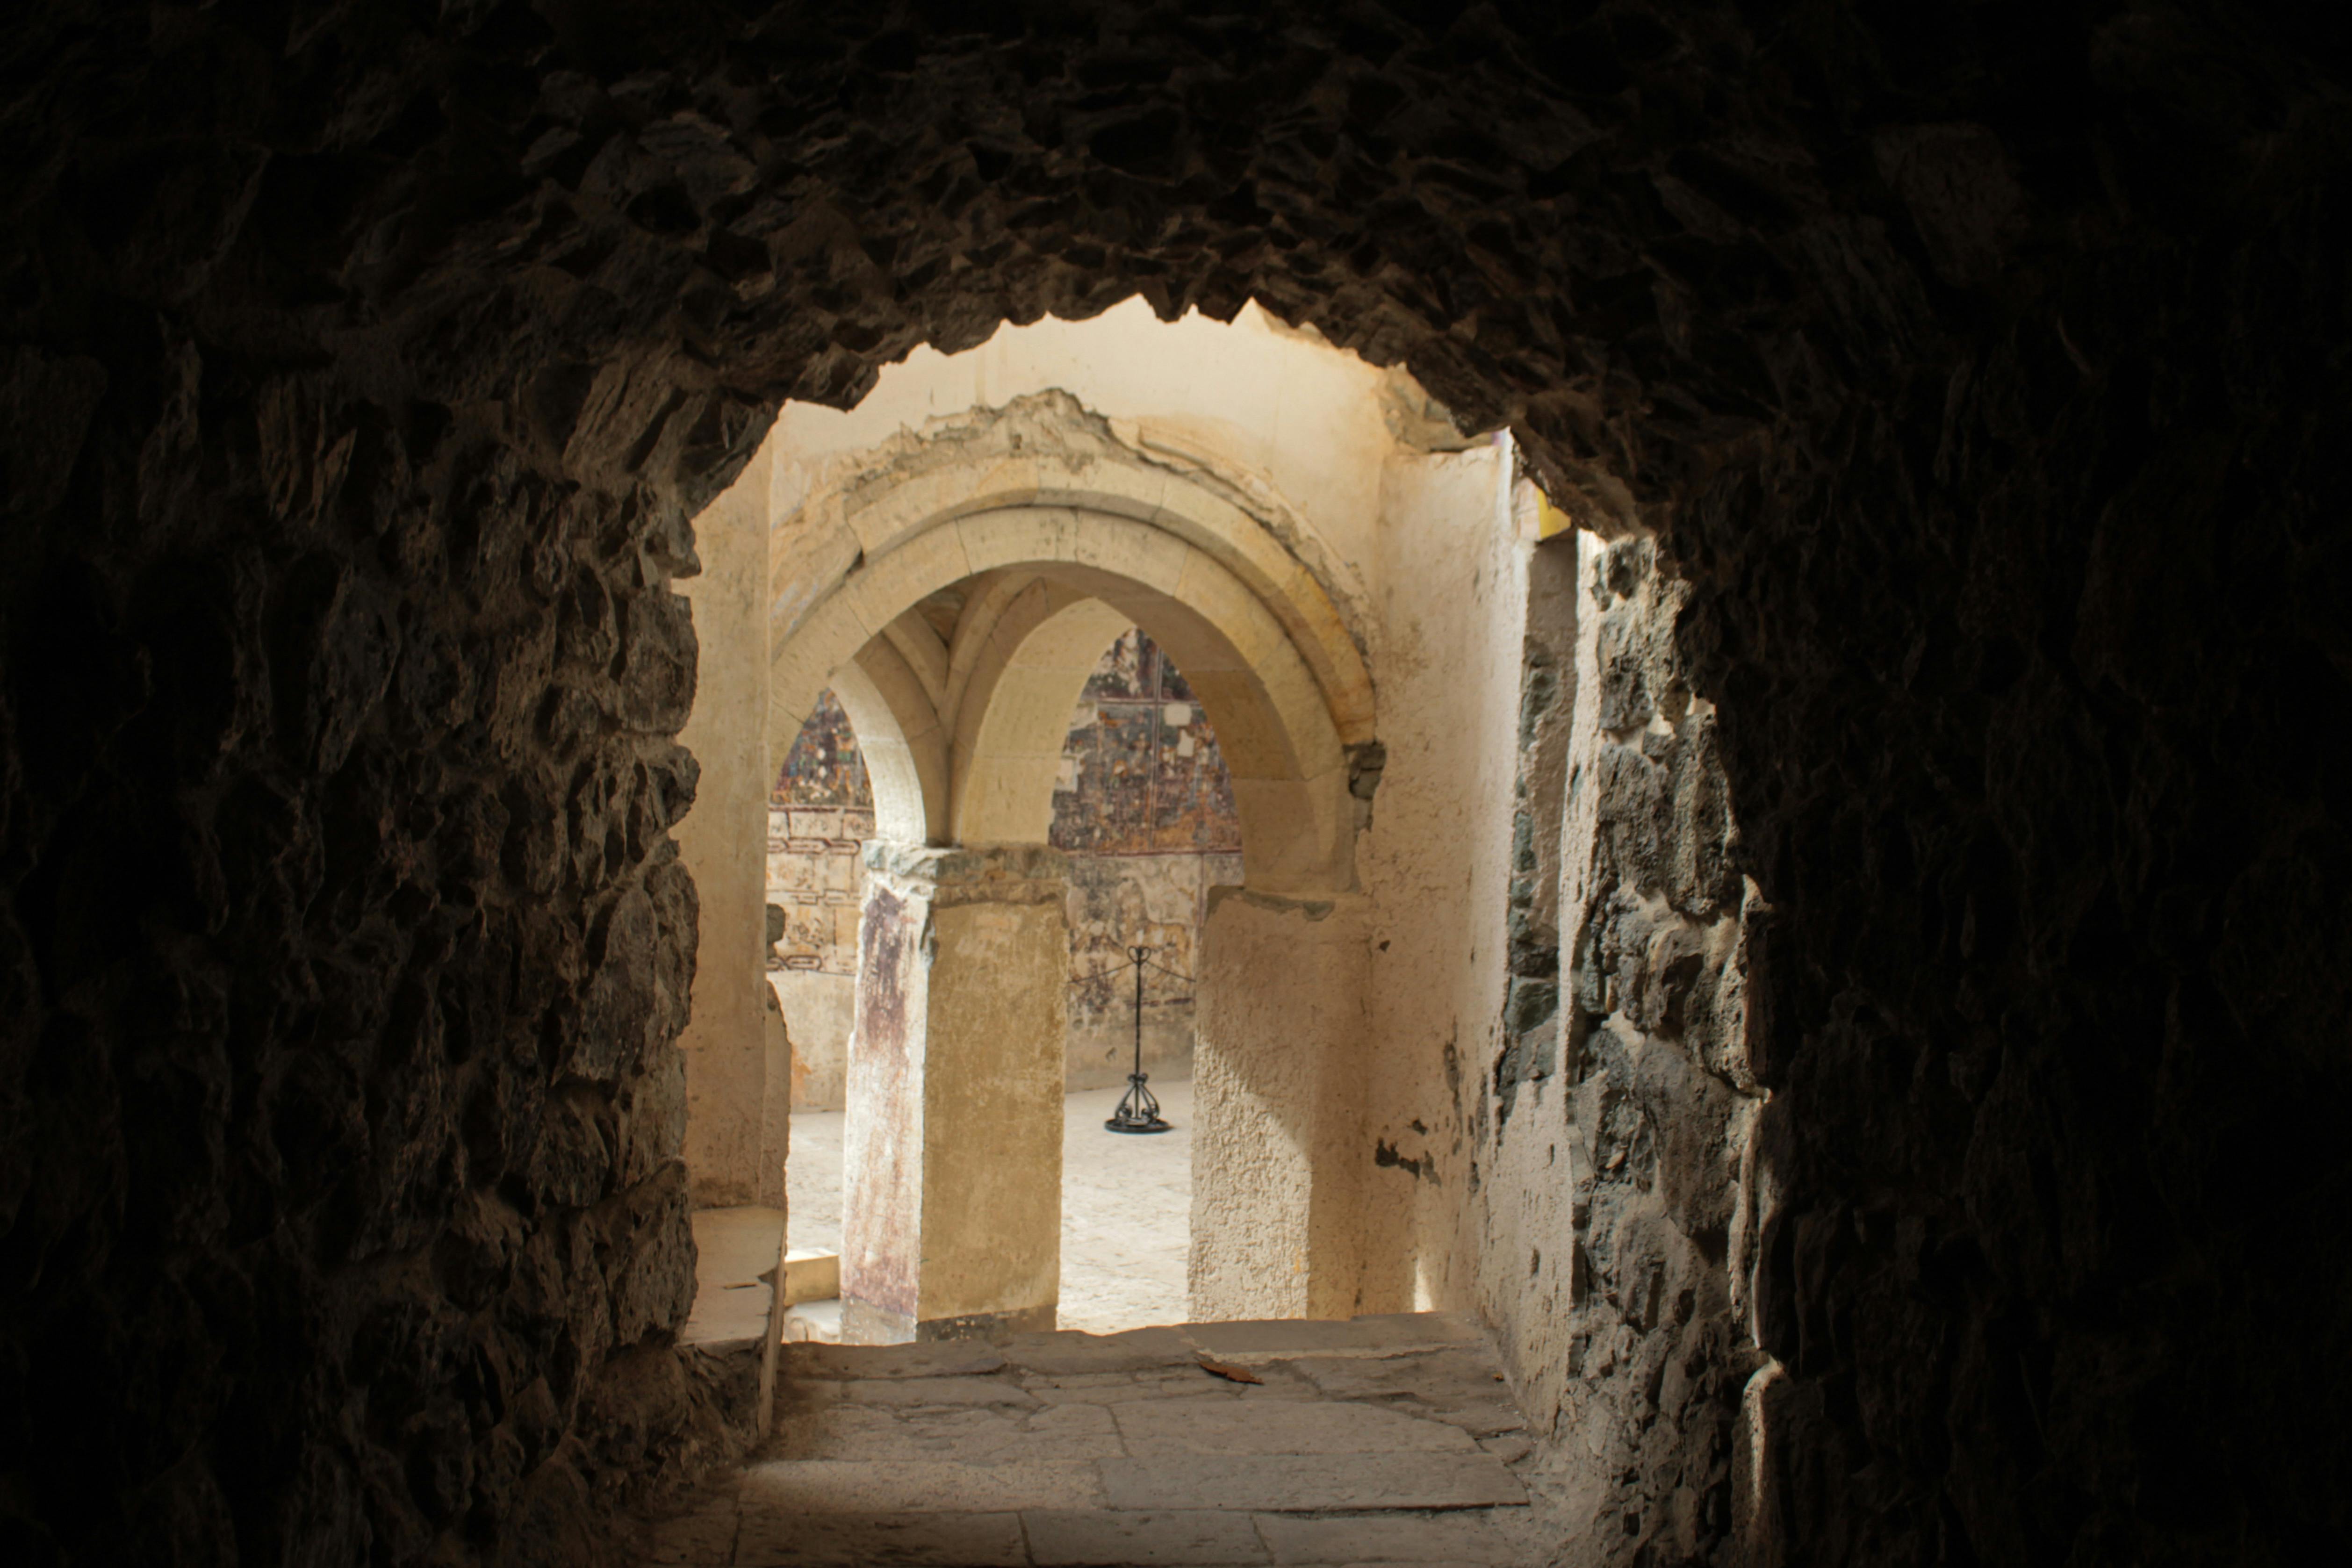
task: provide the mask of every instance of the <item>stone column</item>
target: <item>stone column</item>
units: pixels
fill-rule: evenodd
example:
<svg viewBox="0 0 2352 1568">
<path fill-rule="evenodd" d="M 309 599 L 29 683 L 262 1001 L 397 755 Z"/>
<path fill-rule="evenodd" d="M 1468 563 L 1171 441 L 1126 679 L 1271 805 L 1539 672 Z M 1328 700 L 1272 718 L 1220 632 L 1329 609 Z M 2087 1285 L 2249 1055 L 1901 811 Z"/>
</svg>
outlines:
<svg viewBox="0 0 2352 1568">
<path fill-rule="evenodd" d="M 1359 894 L 1311 901 L 1222 887 L 1213 891 L 1201 942 L 1194 1067 L 1190 1316 L 1196 1321 L 1350 1316 L 1357 1310 L 1362 1249 L 1361 1179 L 1371 1152 L 1359 1147 L 1370 1047 L 1367 900 Z"/>
<path fill-rule="evenodd" d="M 859 932 L 856 1012 L 848 1057 L 844 1162 L 843 1340 L 861 1344 L 970 1338 L 1053 1329 L 1058 1302 L 1066 934 L 1065 857 L 1041 845 L 941 849 L 877 841 L 865 847 L 868 880 Z"/>
</svg>

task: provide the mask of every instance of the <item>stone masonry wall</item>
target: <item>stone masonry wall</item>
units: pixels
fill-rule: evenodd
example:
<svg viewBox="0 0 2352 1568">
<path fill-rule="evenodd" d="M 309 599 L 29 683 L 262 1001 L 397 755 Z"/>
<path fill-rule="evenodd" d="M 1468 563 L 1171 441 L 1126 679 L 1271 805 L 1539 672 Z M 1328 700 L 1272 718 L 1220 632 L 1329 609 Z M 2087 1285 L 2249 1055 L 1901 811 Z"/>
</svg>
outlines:
<svg viewBox="0 0 2352 1568">
<path fill-rule="evenodd" d="M 670 742 L 694 691 L 693 634 L 665 577 L 693 563 L 678 492 L 551 480 L 478 416 L 403 400 L 389 410 L 323 374 L 254 361 L 170 327 L 133 334 L 157 355 L 135 369 L 15 350 L 12 411 L 66 419 L 11 493 L 70 508 L 73 542 L 16 550 L 10 605 L 9 986 L 7 1467 L 31 1560 L 142 1561 L 409 1559 L 499 1527 L 556 1555 L 581 1548 L 591 1489 L 692 1438 L 695 1395 L 667 1340 L 691 1298 L 678 1033 L 691 977 L 696 896 L 666 831 L 693 802 L 695 760 Z"/>
<path fill-rule="evenodd" d="M 1583 525 L 1654 552 L 1622 634 L 1692 694 L 1644 765 L 1668 776 L 1712 734 L 1738 837 L 1706 902 L 1647 929 L 1744 935 L 1757 1115 L 1752 1286 L 1695 1208 L 1660 1268 L 1591 1276 L 1689 1286 L 1620 1294 L 1637 1353 L 1581 1363 L 1588 1472 L 1622 1527 L 1594 1561 L 1725 1560 L 2102 1564 L 2325 1560 L 2352 1531 L 2341 1142 L 2352 838 L 2345 201 L 2352 100 L 2329 13 L 2136 0 L 2108 7 L 1306 6 L 464 5 L 429 12 L 358 0 L 341 7 L 40 5 L 13 23 L 0 254 L 0 1513 L 12 1558 L 39 1563 L 593 1560 L 589 1497 L 684 1452 L 697 1406 L 669 1336 L 691 1279 L 675 1107 L 694 900 L 668 841 L 694 770 L 675 746 L 694 662 L 670 577 L 692 569 L 689 519 L 740 468 L 782 397 L 846 402 L 894 355 L 1140 294 L 1164 313 L 1265 305 L 1416 380 L 1473 426 L 1510 421 L 1535 471 Z M 1592 952 L 1639 1033 L 1592 1026 L 1577 1050 L 1605 1087 L 1671 1068 L 1673 977 L 1615 921 Z M 1515 1306 L 1497 1322 L 1520 1372 L 1569 1325 Z M 1703 1108 L 1736 1087 L 1713 1071 L 1672 1091 Z"/>
<path fill-rule="evenodd" d="M 1718 1542 L 1746 1548 L 1759 1506 L 1754 1478 L 1766 1457 L 1741 1447 L 1740 1401 L 1769 1358 L 1757 1344 L 1748 1300 L 1760 1238 L 1755 1132 L 1767 1093 L 1754 1068 L 1761 1016 L 1751 997 L 1761 900 L 1741 870 L 1739 833 L 1729 816 L 1714 710 L 1693 691 L 1673 637 L 1688 586 L 1656 572 L 1652 541 L 1632 538 L 1580 552 L 1571 656 L 1532 658 L 1523 672 L 1523 735 L 1564 731 L 1559 837 L 1557 950 L 1537 946 L 1546 924 L 1528 920 L 1506 999 L 1489 1125 L 1481 1129 L 1490 1176 L 1515 1211 L 1507 1230 L 1528 1253 L 1492 1247 L 1481 1285 L 1507 1318 L 1540 1311 L 1552 1331 L 1523 1353 L 1521 1394 L 1532 1422 L 1555 1435 L 1558 1472 L 1592 1512 L 1582 1549 L 1643 1542 L 1661 1562 L 1698 1561 Z M 1557 1173 L 1551 1195 L 1525 1212 L 1536 1169 Z"/>
</svg>

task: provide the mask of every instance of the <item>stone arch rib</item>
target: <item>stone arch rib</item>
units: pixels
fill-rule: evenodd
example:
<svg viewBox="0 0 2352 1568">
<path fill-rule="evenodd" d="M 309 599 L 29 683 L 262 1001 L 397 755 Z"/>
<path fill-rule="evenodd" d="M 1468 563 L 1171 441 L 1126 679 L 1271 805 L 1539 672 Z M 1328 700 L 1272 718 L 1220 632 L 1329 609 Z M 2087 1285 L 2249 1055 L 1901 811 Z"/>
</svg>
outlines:
<svg viewBox="0 0 2352 1568">
<path fill-rule="evenodd" d="M 1331 595 L 1273 532 L 1237 505 L 1163 469 L 980 453 L 922 469 L 898 487 L 843 486 L 803 505 L 797 518 L 828 519 L 855 531 L 863 553 L 852 571 L 772 624 L 771 739 L 787 742 L 827 684 L 876 729 L 877 823 L 887 836 L 934 843 L 1040 840 L 1050 816 L 1052 763 L 1084 676 L 1063 642 L 1118 620 L 1143 626 L 1174 654 L 1220 735 L 1243 824 L 1246 876 L 1265 890 L 1328 891 L 1354 885 L 1347 747 L 1371 735 L 1372 686 L 1360 649 Z M 960 582 L 992 577 L 998 593 L 950 653 L 944 692 L 931 695 L 890 644 L 889 628 L 927 595 Z"/>
<path fill-rule="evenodd" d="M 824 582 L 782 580 L 774 585 L 776 647 L 792 638 L 841 591 L 852 592 L 867 619 L 892 594 L 856 584 L 886 557 L 919 563 L 900 552 L 947 525 L 999 511 L 1055 511 L 1132 521 L 1196 551 L 1227 574 L 1271 614 L 1315 680 L 1343 744 L 1360 744 L 1374 737 L 1374 691 L 1366 657 L 1368 614 L 1350 571 L 1323 550 L 1311 527 L 1258 479 L 1217 472 L 1206 457 L 1188 453 L 1181 463 L 1152 455 L 1065 394 L 1050 392 L 1016 399 L 1003 410 L 976 410 L 850 459 L 778 526 L 780 562 L 832 560 L 865 563 Z M 1112 539 L 1086 524 L 1063 555 L 1039 557 L 1124 571 L 1168 546 L 1146 542 L 1140 557 L 1121 553 L 1140 536 Z"/>
</svg>

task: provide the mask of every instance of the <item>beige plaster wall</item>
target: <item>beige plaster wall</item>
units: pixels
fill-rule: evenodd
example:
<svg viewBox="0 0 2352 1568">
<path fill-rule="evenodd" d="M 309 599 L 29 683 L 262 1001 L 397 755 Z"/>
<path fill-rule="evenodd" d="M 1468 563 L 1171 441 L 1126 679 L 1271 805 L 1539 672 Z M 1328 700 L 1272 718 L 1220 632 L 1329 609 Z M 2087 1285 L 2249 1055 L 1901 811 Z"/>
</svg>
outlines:
<svg viewBox="0 0 2352 1568">
<path fill-rule="evenodd" d="M 1389 655 L 1379 666 L 1385 765 L 1357 858 L 1373 913 L 1367 956 L 1373 1030 L 1367 1063 L 1365 1123 L 1350 1151 L 1378 1223 L 1366 1231 L 1361 1310 L 1393 1310 L 1474 1306 L 1471 1264 L 1483 1243 L 1464 1219 L 1473 1187 L 1474 1122 L 1505 988 L 1505 915 L 1528 542 L 1518 538 L 1510 515 L 1511 455 L 1506 444 L 1452 454 L 1397 454 L 1383 475 L 1380 611 Z"/>
<path fill-rule="evenodd" d="M 1539 930 L 1557 942 L 1558 1011 L 1545 1033 L 1528 1040 L 1528 1060 L 1500 1062 L 1518 1081 L 1499 1094 L 1494 1072 L 1481 1086 L 1469 1134 L 1486 1174 L 1476 1205 L 1459 1215 L 1456 1278 L 1493 1324 L 1531 1415 L 1548 1426 L 1570 1363 L 1569 1336 L 1560 1332 L 1576 1294 L 1574 1249 L 1562 1242 L 1581 1233 L 1574 1194 L 1586 1174 L 1588 1140 L 1576 1135 L 1576 1118 L 1599 1103 L 1593 1095 L 1579 1103 L 1565 960 L 1581 921 L 1575 869 L 1590 851 L 1593 821 L 1594 614 L 1587 588 L 1601 549 L 1591 535 L 1580 533 L 1543 545 L 1528 586 L 1529 647 L 1541 639 L 1556 658 L 1561 689 L 1542 715 L 1524 714 L 1519 731 L 1531 879 Z M 1508 1019 L 1497 1014 L 1489 1031 L 1486 1060 L 1507 1057 Z"/>
<path fill-rule="evenodd" d="M 791 1028 L 790 1100 L 793 1110 L 840 1110 L 845 1103 L 847 1049 L 855 1015 L 856 976 L 822 970 L 771 970 L 767 977 Z"/>
<path fill-rule="evenodd" d="M 1350 1155 L 1360 1143 L 1371 1022 L 1366 968 L 1369 903 L 1360 896 L 1298 901 L 1225 887 L 1213 893 L 1203 933 L 1194 1071 L 1189 1312 L 1197 1321 L 1349 1316 L 1358 1310 L 1363 1226 L 1360 1198 L 1365 1160 Z"/>
<path fill-rule="evenodd" d="M 765 850 L 767 900 L 783 911 L 783 933 L 775 944 L 767 976 L 791 1029 L 790 1103 L 793 1110 L 842 1108 L 847 1046 L 854 1012 L 857 934 L 864 887 L 861 844 L 874 836 L 874 812 L 859 806 L 779 805 L 770 801 Z"/>
<path fill-rule="evenodd" d="M 1066 391 L 1172 466 L 1201 457 L 1254 481 L 1297 513 L 1307 527 L 1302 551 L 1346 607 L 1377 587 L 1359 575 L 1374 559 L 1380 483 L 1396 411 L 1395 378 L 1247 306 L 1229 325 L 1192 312 L 1174 323 L 1160 322 L 1139 298 L 1080 323 L 1052 320 L 1001 328 L 983 346 L 950 356 L 923 347 L 882 371 L 874 389 L 852 410 L 787 404 L 769 444 L 780 455 L 773 483 L 773 514 L 785 527 L 829 458 L 871 448 L 898 432 L 973 407 L 997 407 L 1046 388 Z M 860 546 L 845 531 L 840 536 L 792 533 L 796 565 L 779 577 L 779 601 L 789 608 L 845 571 Z"/>
<path fill-rule="evenodd" d="M 770 1108 L 771 1028 L 764 984 L 767 796 L 772 777 L 765 735 L 768 687 L 765 600 L 769 564 L 766 507 L 772 460 L 763 453 L 696 521 L 696 544 L 703 571 L 677 586 L 690 602 L 698 653 L 695 701 L 679 738 L 700 765 L 695 804 L 677 830 L 681 858 L 695 879 L 698 900 L 697 963 L 688 1024 L 680 1038 L 687 1070 L 688 1123 L 685 1153 L 696 1205 L 783 1204 L 783 1118 Z"/>
</svg>

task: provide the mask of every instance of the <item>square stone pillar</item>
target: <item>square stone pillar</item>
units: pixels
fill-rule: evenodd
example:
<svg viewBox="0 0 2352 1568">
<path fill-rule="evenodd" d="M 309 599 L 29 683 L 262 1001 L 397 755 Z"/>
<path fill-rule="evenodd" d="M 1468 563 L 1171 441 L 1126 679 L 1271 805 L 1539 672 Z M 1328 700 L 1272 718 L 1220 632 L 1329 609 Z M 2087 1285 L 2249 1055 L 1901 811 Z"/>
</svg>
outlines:
<svg viewBox="0 0 2352 1568">
<path fill-rule="evenodd" d="M 1370 1065 L 1367 900 L 1359 894 L 1308 900 L 1220 887 L 1211 892 L 1197 971 L 1189 1314 L 1194 1321 L 1350 1316 L 1357 1312 L 1363 1249 L 1362 1182 L 1371 1157 L 1361 1139 L 1366 1073 Z"/>
<path fill-rule="evenodd" d="M 1054 1329 L 1058 1300 L 1067 942 L 1065 857 L 1041 845 L 941 849 L 877 841 L 865 846 L 867 887 L 859 930 L 856 1009 L 847 1062 L 843 1189 L 843 1341 L 858 1344 L 972 1338 Z"/>
</svg>

